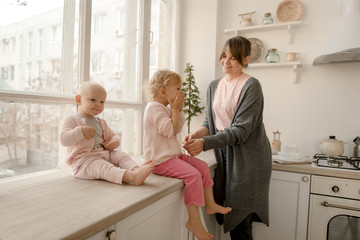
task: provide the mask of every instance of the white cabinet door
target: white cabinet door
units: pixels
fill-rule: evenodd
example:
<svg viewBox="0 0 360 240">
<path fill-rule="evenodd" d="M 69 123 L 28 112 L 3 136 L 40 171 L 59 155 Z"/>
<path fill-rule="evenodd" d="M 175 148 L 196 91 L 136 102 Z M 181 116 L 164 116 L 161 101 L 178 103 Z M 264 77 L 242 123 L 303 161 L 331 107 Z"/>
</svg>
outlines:
<svg viewBox="0 0 360 240">
<path fill-rule="evenodd" d="M 308 212 L 310 189 L 310 175 L 305 174 L 277 171 L 272 171 L 270 186 L 269 202 L 270 206 L 269 212 L 270 216 L 270 226 L 268 227 L 261 223 L 253 223 L 253 234 L 255 240 L 264 240 L 262 239 L 273 240 L 285 239 L 294 240 L 306 240 Z"/>
<path fill-rule="evenodd" d="M 188 232 L 185 226 L 186 221 L 185 216 L 186 210 L 183 197 L 183 190 L 180 189 L 168 195 L 162 199 L 117 223 L 115 227 L 117 234 L 117 239 L 120 240 L 170 240 L 183 240 L 188 238 Z"/>
<path fill-rule="evenodd" d="M 88 240 L 114 240 L 116 239 L 116 235 L 115 226 L 112 226 L 108 228 L 87 239 Z"/>
</svg>

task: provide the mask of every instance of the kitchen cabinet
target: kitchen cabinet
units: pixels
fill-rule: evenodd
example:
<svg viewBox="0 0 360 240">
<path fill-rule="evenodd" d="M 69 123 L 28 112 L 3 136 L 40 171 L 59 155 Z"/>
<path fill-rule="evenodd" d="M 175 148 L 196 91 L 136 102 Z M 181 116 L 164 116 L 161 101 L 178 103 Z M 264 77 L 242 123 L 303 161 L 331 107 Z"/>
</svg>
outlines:
<svg viewBox="0 0 360 240">
<path fill-rule="evenodd" d="M 306 174 L 295 173 L 279 171 L 274 171 L 273 169 L 270 183 L 269 200 L 269 211 L 270 225 L 268 227 L 262 223 L 253 222 L 253 236 L 254 240 L 277 240 L 281 239 L 306 240 L 309 199 L 310 193 L 310 175 Z M 220 240 L 230 240 L 230 233 L 224 234 L 221 229 L 220 236 Z"/>
<path fill-rule="evenodd" d="M 186 220 L 186 210 L 183 198 L 183 187 L 143 209 L 135 213 L 115 224 L 116 238 L 118 240 L 141 240 L 146 239 L 167 240 L 171 239 L 176 240 L 183 240 L 188 238 L 188 231 L 185 226 Z M 99 240 L 104 238 L 97 238 L 96 240 Z"/>
<path fill-rule="evenodd" d="M 188 239 L 188 231 L 185 226 L 186 218 L 186 209 L 183 201 L 183 189 L 180 189 L 174 192 L 153 204 L 137 212 L 106 229 L 87 239 L 90 240 L 141 240 L 145 239 L 168 240 L 168 239 L 181 240 Z"/>
<path fill-rule="evenodd" d="M 115 226 L 112 226 L 104 230 L 87 239 L 88 240 L 114 240 L 118 239 L 116 237 L 117 233 L 115 229 Z"/>
<path fill-rule="evenodd" d="M 183 187 L 156 202 L 124 219 L 112 226 L 104 230 L 89 238 L 88 240 L 141 240 L 146 239 L 167 240 L 171 239 L 176 240 L 181 240 L 188 239 L 188 231 L 185 226 L 186 220 L 186 210 L 183 198 Z"/>
<path fill-rule="evenodd" d="M 270 184 L 269 203 L 269 210 L 270 224 L 268 228 L 264 224 L 254 223 L 253 226 L 254 239 L 257 240 L 265 239 L 270 240 L 287 239 L 302 240 L 306 240 L 309 199 L 310 195 L 310 175 L 305 174 L 277 171 L 272 171 L 272 175 Z"/>
<path fill-rule="evenodd" d="M 261 31 L 277 30 L 282 29 L 287 30 L 288 34 L 288 43 L 291 44 L 293 40 L 293 29 L 301 25 L 301 21 L 294 21 L 292 22 L 278 23 L 263 25 L 258 25 L 243 27 L 241 27 L 225 29 L 225 33 L 229 34 L 233 34 L 240 35 L 241 33 Z M 299 69 L 302 65 L 301 62 L 297 61 L 295 62 L 290 62 L 268 63 L 255 63 L 249 64 L 249 68 L 280 67 L 288 67 L 292 68 L 293 73 L 292 76 L 292 83 L 296 83 L 298 80 L 298 73 Z"/>
</svg>

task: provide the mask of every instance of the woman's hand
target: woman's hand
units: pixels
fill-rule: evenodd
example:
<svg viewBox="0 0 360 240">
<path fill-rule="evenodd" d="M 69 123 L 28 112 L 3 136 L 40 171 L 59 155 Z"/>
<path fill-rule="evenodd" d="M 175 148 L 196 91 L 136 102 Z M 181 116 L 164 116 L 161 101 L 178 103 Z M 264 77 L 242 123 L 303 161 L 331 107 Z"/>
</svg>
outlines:
<svg viewBox="0 0 360 240">
<path fill-rule="evenodd" d="M 209 136 L 209 132 L 208 128 L 204 127 L 206 126 L 201 126 L 200 128 L 193 133 L 191 133 L 184 137 L 183 142 L 183 146 L 186 146 L 190 140 L 194 139 L 198 139 L 203 137 L 205 136 Z"/>
<path fill-rule="evenodd" d="M 202 138 L 198 138 L 200 139 L 193 139 L 187 140 L 186 144 L 183 146 L 188 152 L 191 156 L 195 156 L 201 153 L 204 149 L 205 144 L 205 140 Z M 186 135 L 185 139 L 187 137 Z"/>
</svg>

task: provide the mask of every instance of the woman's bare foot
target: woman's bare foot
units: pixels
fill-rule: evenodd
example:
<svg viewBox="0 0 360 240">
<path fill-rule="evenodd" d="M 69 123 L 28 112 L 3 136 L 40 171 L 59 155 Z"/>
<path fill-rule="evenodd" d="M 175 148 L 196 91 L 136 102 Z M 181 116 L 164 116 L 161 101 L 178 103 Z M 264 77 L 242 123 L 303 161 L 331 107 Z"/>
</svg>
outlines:
<svg viewBox="0 0 360 240">
<path fill-rule="evenodd" d="M 187 221 L 186 224 L 187 229 L 193 233 L 196 237 L 199 240 L 209 240 L 213 239 L 214 236 L 212 234 L 208 233 L 204 227 L 201 222 L 193 222 Z"/>
<path fill-rule="evenodd" d="M 206 206 L 205 210 L 207 214 L 211 215 L 212 214 L 218 213 L 222 214 L 226 214 L 230 212 L 233 209 L 229 207 L 224 207 L 215 203 L 210 205 L 210 204 Z"/>
<path fill-rule="evenodd" d="M 130 171 L 126 171 L 123 178 L 124 182 L 133 183 L 131 184 L 137 185 L 141 185 L 145 180 L 153 171 L 155 167 L 155 165 L 151 162 L 153 161 L 147 161 L 139 167 L 137 167 Z"/>
</svg>

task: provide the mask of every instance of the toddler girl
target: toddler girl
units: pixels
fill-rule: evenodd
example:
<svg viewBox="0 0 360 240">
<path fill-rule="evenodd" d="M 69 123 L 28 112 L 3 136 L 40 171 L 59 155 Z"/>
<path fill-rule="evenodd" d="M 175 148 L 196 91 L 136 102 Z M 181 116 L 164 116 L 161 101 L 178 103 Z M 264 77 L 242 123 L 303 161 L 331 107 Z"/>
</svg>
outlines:
<svg viewBox="0 0 360 240">
<path fill-rule="evenodd" d="M 151 80 L 148 87 L 148 96 L 150 100 L 145 109 L 144 116 L 144 150 L 145 160 L 152 159 L 155 166 L 153 173 L 165 176 L 182 179 L 185 184 L 184 200 L 186 205 L 189 217 L 186 226 L 199 240 L 206 240 L 214 238 L 211 234 L 207 232 L 201 222 L 199 212 L 199 207 L 205 205 L 206 213 L 211 214 L 218 213 L 225 214 L 231 211 L 231 208 L 226 208 L 216 204 L 213 197 L 212 188 L 213 183 L 208 166 L 206 163 L 194 157 L 181 153 L 181 148 L 177 141 L 176 135 L 180 132 L 185 121 L 185 118 L 182 110 L 184 102 L 184 93 L 181 91 L 182 83 L 180 75 L 169 70 L 158 70 L 154 75 Z"/>
<path fill-rule="evenodd" d="M 115 150 L 120 144 L 120 137 L 110 129 L 105 120 L 95 116 L 103 112 L 107 94 L 105 89 L 98 83 L 87 81 L 80 85 L 75 99 L 78 106 L 78 114 L 69 117 L 64 120 L 60 134 L 60 138 L 61 144 L 67 148 L 67 157 L 66 161 L 72 168 L 74 177 L 85 179 L 101 179 L 120 184 L 124 182 L 131 183 L 135 185 L 139 185 L 143 183 L 148 176 L 150 175 L 154 168 L 152 161 L 147 161 L 142 166 L 138 166 L 125 152 Z"/>
</svg>

